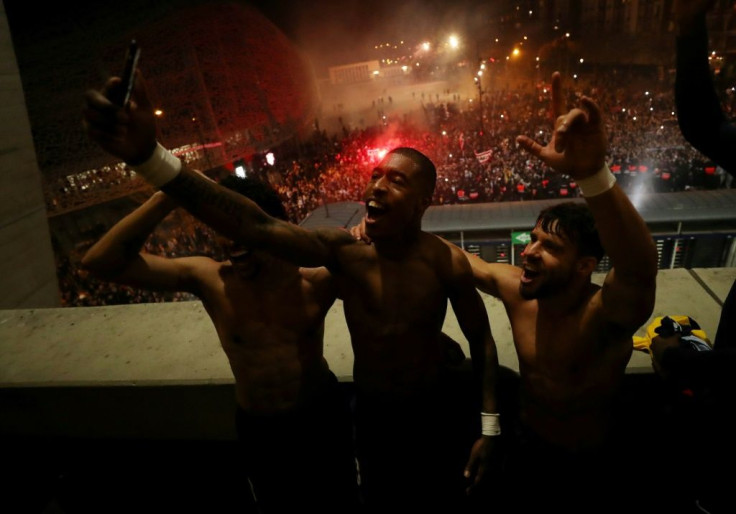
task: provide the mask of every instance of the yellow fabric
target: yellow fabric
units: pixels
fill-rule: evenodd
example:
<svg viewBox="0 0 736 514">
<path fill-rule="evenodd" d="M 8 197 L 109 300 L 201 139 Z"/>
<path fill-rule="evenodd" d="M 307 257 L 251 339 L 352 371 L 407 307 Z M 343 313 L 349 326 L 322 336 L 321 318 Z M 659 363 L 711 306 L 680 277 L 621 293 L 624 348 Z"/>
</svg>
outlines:
<svg viewBox="0 0 736 514">
<path fill-rule="evenodd" d="M 661 322 L 664 316 L 660 317 L 656 317 L 647 327 L 646 332 L 646 336 L 633 336 L 633 346 L 635 350 L 651 353 L 649 348 L 653 338 L 659 336 L 655 330 L 661 326 Z M 682 326 L 691 326 L 691 319 L 689 316 L 679 315 L 670 315 L 667 316 Z M 690 332 L 695 336 L 701 339 L 711 346 L 712 344 L 705 332 L 701 329 L 694 329 Z"/>
</svg>

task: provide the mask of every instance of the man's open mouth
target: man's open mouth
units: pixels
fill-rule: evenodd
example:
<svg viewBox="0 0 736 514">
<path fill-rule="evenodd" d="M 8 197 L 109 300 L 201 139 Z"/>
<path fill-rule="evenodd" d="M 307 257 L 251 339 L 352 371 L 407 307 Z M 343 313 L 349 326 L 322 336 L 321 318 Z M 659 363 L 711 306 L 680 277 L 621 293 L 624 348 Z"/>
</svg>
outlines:
<svg viewBox="0 0 736 514">
<path fill-rule="evenodd" d="M 366 205 L 366 212 L 368 221 L 374 221 L 378 218 L 385 214 L 387 210 L 384 205 L 374 200 L 370 200 Z"/>
<path fill-rule="evenodd" d="M 540 272 L 523 266 L 522 270 L 522 274 L 521 278 L 522 282 L 527 283 L 532 281 L 541 274 L 540 273 Z"/>
</svg>

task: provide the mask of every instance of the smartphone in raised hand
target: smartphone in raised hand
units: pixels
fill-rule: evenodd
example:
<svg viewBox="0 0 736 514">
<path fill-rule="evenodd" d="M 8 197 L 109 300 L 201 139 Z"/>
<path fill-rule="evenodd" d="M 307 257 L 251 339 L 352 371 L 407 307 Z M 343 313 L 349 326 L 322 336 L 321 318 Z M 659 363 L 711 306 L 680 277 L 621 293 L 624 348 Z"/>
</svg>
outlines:
<svg viewBox="0 0 736 514">
<path fill-rule="evenodd" d="M 123 71 L 120 77 L 121 82 L 119 87 L 113 89 L 110 96 L 110 100 L 121 107 L 125 107 L 128 105 L 133 89 L 135 78 L 135 74 L 140 54 L 140 49 L 137 44 L 136 40 L 131 40 L 126 55 Z"/>
</svg>

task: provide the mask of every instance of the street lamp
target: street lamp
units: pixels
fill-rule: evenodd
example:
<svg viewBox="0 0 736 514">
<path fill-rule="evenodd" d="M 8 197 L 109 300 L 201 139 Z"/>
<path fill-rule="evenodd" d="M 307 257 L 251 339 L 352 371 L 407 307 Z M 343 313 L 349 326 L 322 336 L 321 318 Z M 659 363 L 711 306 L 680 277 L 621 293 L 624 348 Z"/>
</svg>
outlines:
<svg viewBox="0 0 736 514">
<path fill-rule="evenodd" d="M 483 71 L 485 67 L 485 63 L 481 63 L 479 71 L 478 69 L 477 74 L 474 78 L 474 81 L 478 89 L 479 99 L 479 103 L 480 131 L 482 135 L 485 131 L 484 129 L 483 116 L 483 96 L 482 81 Z"/>
</svg>

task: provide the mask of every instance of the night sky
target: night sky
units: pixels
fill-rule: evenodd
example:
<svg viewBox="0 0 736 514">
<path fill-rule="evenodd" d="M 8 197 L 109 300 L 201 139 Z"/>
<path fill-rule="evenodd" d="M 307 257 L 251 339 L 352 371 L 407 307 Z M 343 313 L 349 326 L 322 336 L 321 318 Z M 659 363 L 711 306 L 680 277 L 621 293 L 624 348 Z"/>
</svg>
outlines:
<svg viewBox="0 0 736 514">
<path fill-rule="evenodd" d="M 119 73 L 118 61 L 113 57 L 118 53 L 122 62 L 128 38 L 150 26 L 166 25 L 182 8 L 205 4 L 215 9 L 224 3 L 201 0 L 129 0 L 112 3 L 95 0 L 72 0 L 48 3 L 41 8 L 38 2 L 24 0 L 3 0 L 25 94 L 26 103 L 40 166 L 44 173 L 65 175 L 71 169 L 99 166 L 99 152 L 83 133 L 80 118 L 83 92 L 91 87 L 99 88 L 110 75 Z M 369 2 L 353 0 L 318 0 L 311 2 L 296 0 L 241 0 L 233 3 L 247 3 L 255 7 L 308 56 L 317 78 L 327 78 L 329 66 L 380 58 L 373 47 L 378 44 L 403 40 L 410 43 L 445 40 L 452 33 L 458 34 L 471 50 L 473 35 L 487 32 L 490 10 L 502 3 L 477 0 L 458 0 L 452 3 L 438 0 L 377 0 Z M 156 66 L 155 62 L 146 61 L 146 66 Z M 142 48 L 142 60 L 147 55 Z"/>
<path fill-rule="evenodd" d="M 373 0 L 369 2 L 354 0 L 318 0 L 311 2 L 296 0 L 253 0 L 248 3 L 255 6 L 301 48 L 309 54 L 319 74 L 325 73 L 327 66 L 364 60 L 371 57 L 369 50 L 382 41 L 434 39 L 453 32 L 470 37 L 480 31 L 490 16 L 493 2 L 477 0 L 410 0 L 402 3 L 391 0 Z M 5 0 L 5 7 L 15 44 L 37 46 L 44 41 L 62 38 L 81 39 L 86 35 L 104 37 L 152 19 L 164 16 L 183 6 L 203 3 L 203 0 L 166 0 L 154 2 L 143 0 L 130 0 L 112 3 L 87 0 L 74 0 L 50 3 L 39 9 L 38 3 L 19 0 Z"/>
<path fill-rule="evenodd" d="M 382 0 L 368 2 L 356 0 L 321 0 L 311 3 L 288 0 L 262 0 L 253 3 L 291 38 L 309 53 L 317 67 L 333 64 L 343 64 L 368 58 L 373 45 L 383 42 L 402 40 L 438 39 L 450 33 L 458 33 L 469 38 L 480 31 L 489 18 L 493 2 L 474 0 L 460 0 L 452 2 L 445 0 L 413 0 L 401 2 Z"/>
</svg>

